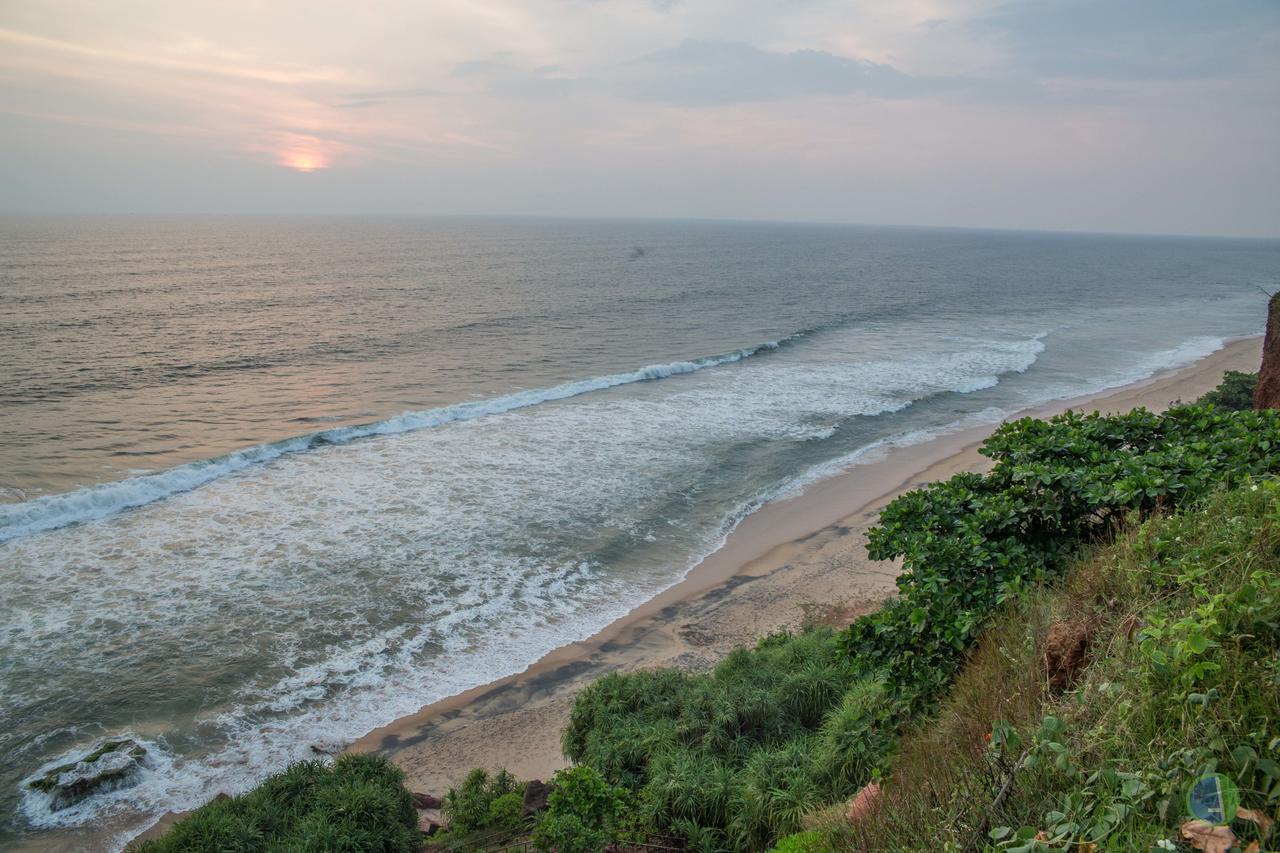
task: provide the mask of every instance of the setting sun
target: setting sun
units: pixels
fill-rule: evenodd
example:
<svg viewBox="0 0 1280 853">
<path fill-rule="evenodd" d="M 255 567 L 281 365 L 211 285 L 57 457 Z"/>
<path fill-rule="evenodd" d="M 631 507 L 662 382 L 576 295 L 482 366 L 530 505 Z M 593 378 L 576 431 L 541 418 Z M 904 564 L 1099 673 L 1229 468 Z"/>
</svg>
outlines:
<svg viewBox="0 0 1280 853">
<path fill-rule="evenodd" d="M 314 136 L 292 133 L 280 134 L 263 148 L 268 151 L 273 152 L 276 163 L 299 172 L 307 173 L 329 168 L 333 161 L 333 156 L 342 146 L 334 141 Z"/>
<path fill-rule="evenodd" d="M 281 164 L 300 172 L 311 172 L 329 167 L 327 159 L 322 155 L 311 152 L 285 152 L 282 156 Z"/>
</svg>

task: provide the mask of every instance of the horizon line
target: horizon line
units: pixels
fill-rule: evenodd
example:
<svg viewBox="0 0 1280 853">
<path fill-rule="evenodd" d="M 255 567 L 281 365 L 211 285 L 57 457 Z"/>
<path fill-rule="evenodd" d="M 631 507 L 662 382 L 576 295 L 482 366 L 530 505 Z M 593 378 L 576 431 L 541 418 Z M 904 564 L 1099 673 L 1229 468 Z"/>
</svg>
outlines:
<svg viewBox="0 0 1280 853">
<path fill-rule="evenodd" d="M 435 219 L 676 222 L 847 227 L 852 228 L 984 232 L 1077 236 L 1165 238 L 1215 240 L 1280 241 L 1280 231 L 1270 234 L 1210 234 L 1179 232 L 1106 230 L 1022 227 L 993 225 L 954 225 L 813 219 L 774 219 L 762 217 L 737 217 L 677 215 L 498 213 L 387 212 L 211 211 L 174 212 L 170 211 L 70 210 L 0 210 L 0 217 L 121 217 L 178 218 L 363 219 Z"/>
</svg>

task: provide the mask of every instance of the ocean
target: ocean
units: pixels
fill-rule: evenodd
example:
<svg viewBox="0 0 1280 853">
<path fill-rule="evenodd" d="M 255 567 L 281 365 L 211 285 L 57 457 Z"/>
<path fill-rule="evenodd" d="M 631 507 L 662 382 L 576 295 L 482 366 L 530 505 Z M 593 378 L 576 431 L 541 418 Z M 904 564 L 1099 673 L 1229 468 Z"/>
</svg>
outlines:
<svg viewBox="0 0 1280 853">
<path fill-rule="evenodd" d="M 239 792 L 319 745 L 340 745 L 429 703 L 525 668 L 551 649 L 586 637 L 685 576 L 751 510 L 890 447 L 1001 419 L 1032 405 L 1129 383 L 1210 354 L 1230 338 L 1261 333 L 1267 292 L 1280 289 L 1280 242 L 701 221 L 404 218 L 34 217 L 0 216 L 0 823 L 0 843 L 74 837 L 85 828 L 117 845 L 165 811 L 195 807 L 220 791 Z M 111 736 L 144 742 L 150 759 L 139 783 L 56 812 L 23 782 Z"/>
</svg>

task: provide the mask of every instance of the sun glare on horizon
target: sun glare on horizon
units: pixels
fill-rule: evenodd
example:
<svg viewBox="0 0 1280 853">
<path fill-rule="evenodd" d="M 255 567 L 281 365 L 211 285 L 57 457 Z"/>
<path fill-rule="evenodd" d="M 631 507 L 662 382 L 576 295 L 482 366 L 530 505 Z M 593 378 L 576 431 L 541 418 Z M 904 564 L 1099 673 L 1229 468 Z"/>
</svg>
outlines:
<svg viewBox="0 0 1280 853">
<path fill-rule="evenodd" d="M 299 172 L 308 173 L 328 168 L 329 164 L 327 159 L 322 155 L 312 152 L 288 151 L 281 154 L 281 164 Z"/>
</svg>

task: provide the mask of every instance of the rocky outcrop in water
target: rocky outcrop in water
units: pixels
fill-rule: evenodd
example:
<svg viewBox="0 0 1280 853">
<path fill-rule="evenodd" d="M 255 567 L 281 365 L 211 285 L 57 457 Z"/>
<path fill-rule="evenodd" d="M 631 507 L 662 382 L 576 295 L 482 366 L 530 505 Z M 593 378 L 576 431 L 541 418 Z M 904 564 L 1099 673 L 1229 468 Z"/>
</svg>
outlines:
<svg viewBox="0 0 1280 853">
<path fill-rule="evenodd" d="M 1280 292 L 1270 297 L 1261 366 L 1253 401 L 1254 409 L 1280 408 Z"/>
<path fill-rule="evenodd" d="M 132 739 L 106 741 L 81 758 L 54 768 L 28 783 L 29 787 L 52 795 L 50 810 L 57 811 L 70 807 L 94 794 L 129 786 L 136 783 L 146 755 L 146 748 Z"/>
</svg>

